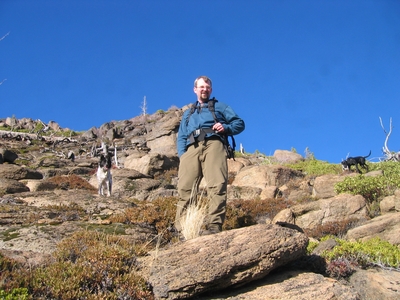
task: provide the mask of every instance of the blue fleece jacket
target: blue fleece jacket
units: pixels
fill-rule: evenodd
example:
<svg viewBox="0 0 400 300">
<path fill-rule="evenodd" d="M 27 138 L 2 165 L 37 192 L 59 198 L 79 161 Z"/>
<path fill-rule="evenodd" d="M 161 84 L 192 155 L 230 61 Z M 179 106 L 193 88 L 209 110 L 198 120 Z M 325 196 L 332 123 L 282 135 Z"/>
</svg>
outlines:
<svg viewBox="0 0 400 300">
<path fill-rule="evenodd" d="M 208 103 L 203 104 L 197 103 L 197 107 L 201 107 L 201 109 L 196 109 L 193 114 L 189 117 L 190 113 L 190 109 L 186 110 L 183 115 L 178 132 L 177 143 L 177 149 L 179 157 L 186 152 L 187 147 L 190 143 L 189 137 L 192 132 L 198 129 L 207 128 L 211 128 L 215 122 L 212 112 L 208 108 Z M 235 113 L 231 107 L 219 101 L 215 101 L 214 108 L 217 119 L 223 126 L 227 135 L 236 135 L 242 132 L 245 128 L 245 122 Z M 214 135 L 212 134 L 207 134 L 207 136 Z"/>
</svg>

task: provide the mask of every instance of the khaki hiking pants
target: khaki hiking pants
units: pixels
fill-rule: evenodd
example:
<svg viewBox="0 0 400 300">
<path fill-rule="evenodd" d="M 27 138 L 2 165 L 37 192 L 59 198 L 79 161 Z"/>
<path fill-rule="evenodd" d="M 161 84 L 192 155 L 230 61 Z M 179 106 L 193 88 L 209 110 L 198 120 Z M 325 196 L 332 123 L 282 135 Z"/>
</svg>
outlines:
<svg viewBox="0 0 400 300">
<path fill-rule="evenodd" d="M 222 226 L 225 219 L 226 209 L 228 172 L 226 152 L 223 143 L 218 139 L 208 139 L 193 145 L 189 146 L 188 150 L 181 156 L 178 177 L 178 191 L 180 199 L 178 202 L 175 222 L 175 226 L 177 230 L 181 231 L 180 219 L 185 213 L 187 207 L 191 200 L 196 202 L 198 187 L 203 176 L 207 185 L 208 213 L 206 220 L 206 224 L 217 224 Z"/>
</svg>

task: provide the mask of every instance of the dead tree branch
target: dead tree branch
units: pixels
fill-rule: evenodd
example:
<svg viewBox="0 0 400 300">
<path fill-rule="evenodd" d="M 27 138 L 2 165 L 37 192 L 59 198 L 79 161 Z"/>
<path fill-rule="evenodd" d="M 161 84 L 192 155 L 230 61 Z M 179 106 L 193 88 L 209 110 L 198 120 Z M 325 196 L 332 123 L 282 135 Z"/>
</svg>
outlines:
<svg viewBox="0 0 400 300">
<path fill-rule="evenodd" d="M 0 38 L 0 42 L 2 40 L 10 34 L 10 32 L 7 33 L 3 36 Z"/>
<path fill-rule="evenodd" d="M 2 40 L 9 35 L 10 32 L 7 33 L 3 36 L 0 38 L 0 42 Z M 4 79 L 0 82 L 0 86 L 1 85 L 8 79 Z"/>
<path fill-rule="evenodd" d="M 390 118 L 389 131 L 388 133 L 384 127 L 381 117 L 379 117 L 381 126 L 386 136 L 383 148 L 382 149 L 382 150 L 385 155 L 385 161 L 399 161 L 400 159 L 400 152 L 391 152 L 388 146 L 388 141 L 393 129 L 392 122 L 392 118 Z"/>
</svg>

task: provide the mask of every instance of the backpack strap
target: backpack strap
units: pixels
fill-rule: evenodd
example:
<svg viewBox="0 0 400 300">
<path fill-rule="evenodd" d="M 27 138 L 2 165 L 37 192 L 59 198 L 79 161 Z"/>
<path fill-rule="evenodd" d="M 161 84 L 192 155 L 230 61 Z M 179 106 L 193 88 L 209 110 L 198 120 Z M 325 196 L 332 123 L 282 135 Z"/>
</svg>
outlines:
<svg viewBox="0 0 400 300">
<path fill-rule="evenodd" d="M 209 111 L 212 113 L 215 123 L 218 123 L 218 120 L 215 113 L 215 102 L 219 101 L 214 97 L 207 102 Z M 188 115 L 185 121 L 186 121 L 186 125 L 188 124 L 190 116 L 197 110 L 195 109 L 199 110 L 199 104 L 197 100 L 196 102 L 191 105 L 189 114 Z"/>
<path fill-rule="evenodd" d="M 197 101 L 191 105 L 189 113 L 185 121 L 186 123 L 187 126 L 189 121 L 190 116 L 194 113 L 197 107 L 198 101 Z"/>
<path fill-rule="evenodd" d="M 208 101 L 208 108 L 211 113 L 212 113 L 215 123 L 218 123 L 218 120 L 215 113 L 215 102 L 218 102 L 218 100 L 214 97 Z"/>
<path fill-rule="evenodd" d="M 232 158 L 234 161 L 234 155 L 236 144 L 233 135 L 224 134 L 223 136 L 222 134 L 223 142 L 224 146 L 227 153 L 228 158 Z M 218 123 L 218 120 L 215 113 L 215 102 L 219 101 L 214 97 L 208 101 L 208 108 L 211 113 L 212 113 L 215 123 Z M 232 146 L 229 142 L 228 138 L 229 136 L 231 138 Z"/>
</svg>

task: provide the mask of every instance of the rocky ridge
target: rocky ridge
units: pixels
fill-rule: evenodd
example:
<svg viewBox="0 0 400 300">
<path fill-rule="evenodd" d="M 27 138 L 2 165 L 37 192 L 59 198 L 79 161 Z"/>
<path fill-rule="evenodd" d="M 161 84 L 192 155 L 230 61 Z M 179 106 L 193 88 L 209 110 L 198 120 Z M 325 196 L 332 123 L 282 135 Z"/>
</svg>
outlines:
<svg viewBox="0 0 400 300">
<path fill-rule="evenodd" d="M 305 159 L 301 155 L 283 150 L 276 150 L 273 157 L 268 158 L 261 154 L 242 156 L 228 162 L 230 178 L 228 201 L 260 199 L 280 199 L 299 203 L 282 210 L 274 217 L 260 216 L 259 225 L 232 230 L 171 245 L 141 258 L 142 272 L 152 286 L 155 297 L 159 299 L 173 299 L 193 297 L 200 299 L 314 299 L 316 295 L 320 299 L 398 299 L 400 295 L 400 274 L 390 270 L 359 270 L 350 277 L 349 282 L 343 282 L 311 272 L 306 267 L 302 270 L 282 267 L 291 265 L 303 256 L 309 239 L 305 233 L 323 225 L 350 219 L 357 225 L 347 232 L 346 239 L 363 240 L 377 236 L 399 246 L 400 202 L 400 191 L 381 201 L 381 216 L 370 219 L 365 198 L 359 195 L 335 194 L 334 184 L 353 174 L 327 175 L 310 178 L 300 172 L 286 167 L 287 163 Z M 115 229 L 123 225 L 110 222 L 109 217 L 122 212 L 139 201 L 149 203 L 160 197 L 176 196 L 176 172 L 179 162 L 176 151 L 176 134 L 184 108 L 171 110 L 121 121 L 112 121 L 82 133 L 76 133 L 53 122 L 37 131 L 38 122 L 27 118 L 19 120 L 8 118 L 0 121 L 0 127 L 14 131 L 2 130 L 0 140 L 0 201 L 2 208 L 0 212 L 0 250 L 3 255 L 32 265 L 44 263 L 62 239 L 92 224 L 108 226 Z M 98 197 L 95 174 L 99 153 L 108 151 L 114 155 L 113 182 L 113 193 L 111 197 Z M 124 232 L 132 240 L 156 240 L 158 233 L 152 228 L 144 229 L 133 226 Z M 64 213 L 51 208 L 64 205 L 77 208 Z M 66 175 L 70 180 L 60 185 L 50 179 Z M 76 184 L 88 186 L 77 189 Z M 22 129 L 28 133 L 14 133 Z M 46 131 L 54 134 L 46 135 Z"/>
</svg>

